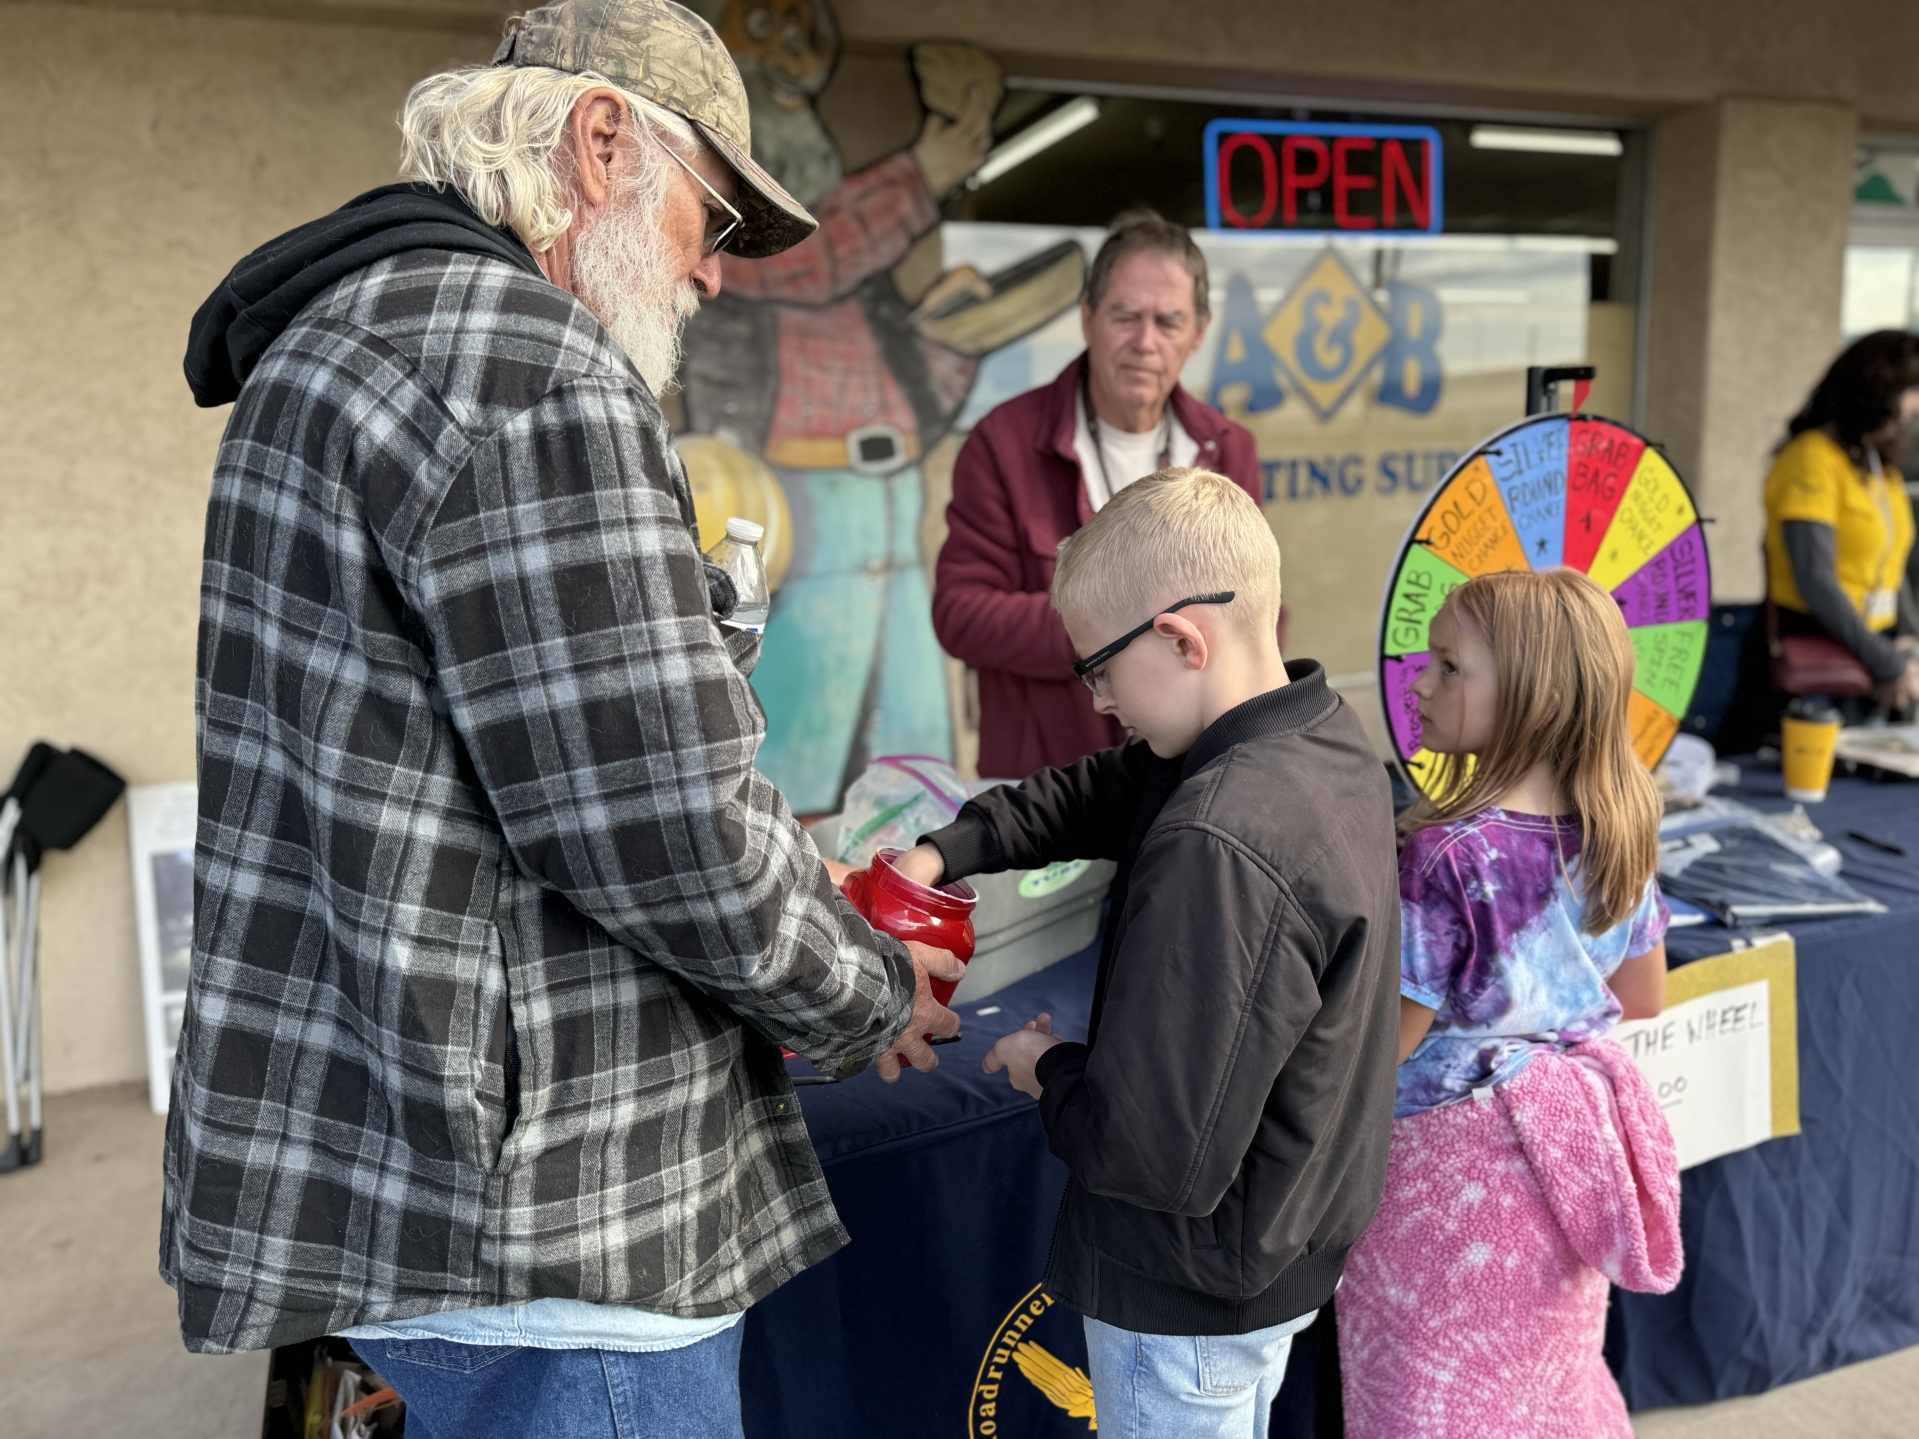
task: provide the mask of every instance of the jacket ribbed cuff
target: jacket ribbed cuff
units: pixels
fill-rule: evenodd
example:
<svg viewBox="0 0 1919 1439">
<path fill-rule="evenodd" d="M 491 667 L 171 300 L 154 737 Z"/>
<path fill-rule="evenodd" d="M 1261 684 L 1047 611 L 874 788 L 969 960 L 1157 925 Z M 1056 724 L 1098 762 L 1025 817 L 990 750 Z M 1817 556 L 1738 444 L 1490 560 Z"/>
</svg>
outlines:
<svg viewBox="0 0 1919 1439">
<path fill-rule="evenodd" d="M 1007 868 L 996 828 L 988 817 L 969 802 L 950 825 L 919 837 L 919 843 L 931 843 L 939 849 L 946 866 L 939 884 L 948 884 L 975 874 L 997 872 Z"/>
<path fill-rule="evenodd" d="M 1068 1067 L 1083 1068 L 1090 1054 L 1089 1047 L 1083 1043 L 1064 1041 L 1050 1047 L 1040 1056 L 1035 1065 L 1035 1077 L 1042 1089 L 1049 1087 L 1051 1080 L 1062 1070 Z"/>
</svg>

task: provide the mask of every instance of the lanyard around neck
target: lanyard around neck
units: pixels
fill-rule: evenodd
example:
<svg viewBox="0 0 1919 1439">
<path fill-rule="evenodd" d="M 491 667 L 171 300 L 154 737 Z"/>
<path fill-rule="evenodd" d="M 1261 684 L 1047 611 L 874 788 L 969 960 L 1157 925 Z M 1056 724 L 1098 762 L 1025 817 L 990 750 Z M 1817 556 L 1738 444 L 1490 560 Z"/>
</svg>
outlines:
<svg viewBox="0 0 1919 1439">
<path fill-rule="evenodd" d="M 1081 393 L 1088 430 L 1108 500 L 1112 499 L 1116 493 L 1110 477 L 1098 417 L 1094 409 L 1091 396 L 1089 364 L 1082 372 Z M 1170 394 L 1164 404 L 1160 441 L 1155 468 L 1162 471 L 1171 465 L 1172 434 L 1172 410 Z"/>
<path fill-rule="evenodd" d="M 1896 528 L 1890 497 L 1890 484 L 1884 473 L 1881 460 L 1876 448 L 1868 443 L 1865 448 L 1870 477 L 1866 486 L 1880 512 L 1884 526 L 1885 543 L 1874 569 L 1869 585 L 1870 589 L 1881 589 L 1887 567 L 1897 543 Z"/>
</svg>

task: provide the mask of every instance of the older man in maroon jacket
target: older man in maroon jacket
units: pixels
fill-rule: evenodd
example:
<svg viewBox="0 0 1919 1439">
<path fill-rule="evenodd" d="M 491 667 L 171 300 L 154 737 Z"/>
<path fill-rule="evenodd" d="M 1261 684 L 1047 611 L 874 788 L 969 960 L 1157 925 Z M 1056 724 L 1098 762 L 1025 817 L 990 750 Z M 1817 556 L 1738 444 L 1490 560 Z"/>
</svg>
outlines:
<svg viewBox="0 0 1919 1439">
<path fill-rule="evenodd" d="M 947 538 L 938 560 L 933 607 L 934 628 L 944 649 L 979 672 L 980 775 L 1016 779 L 1120 742 L 1124 733 L 1114 719 L 1094 713 L 1091 696 L 1072 673 L 1075 652 L 1049 597 L 1059 542 L 1076 531 L 1119 489 L 1169 465 L 1195 465 L 1224 474 L 1261 500 L 1261 472 L 1250 432 L 1184 392 L 1177 377 L 1204 337 L 1209 314 L 1206 260 L 1183 228 L 1147 213 L 1117 222 L 1092 264 L 1080 312 L 1088 350 L 1051 383 L 994 408 L 972 431 L 956 462 Z"/>
</svg>

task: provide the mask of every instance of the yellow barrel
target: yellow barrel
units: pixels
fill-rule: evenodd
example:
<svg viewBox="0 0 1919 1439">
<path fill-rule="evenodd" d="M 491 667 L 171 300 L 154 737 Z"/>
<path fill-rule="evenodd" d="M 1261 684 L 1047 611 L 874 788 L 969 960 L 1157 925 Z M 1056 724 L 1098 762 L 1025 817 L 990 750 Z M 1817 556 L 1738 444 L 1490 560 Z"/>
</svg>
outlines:
<svg viewBox="0 0 1919 1439">
<path fill-rule="evenodd" d="M 774 472 L 762 459 L 712 434 L 690 433 L 677 436 L 674 443 L 686 468 L 702 542 L 711 545 L 723 535 L 727 519 L 734 517 L 749 519 L 763 527 L 762 553 L 771 591 L 778 591 L 791 565 L 794 532 L 788 502 Z"/>
</svg>

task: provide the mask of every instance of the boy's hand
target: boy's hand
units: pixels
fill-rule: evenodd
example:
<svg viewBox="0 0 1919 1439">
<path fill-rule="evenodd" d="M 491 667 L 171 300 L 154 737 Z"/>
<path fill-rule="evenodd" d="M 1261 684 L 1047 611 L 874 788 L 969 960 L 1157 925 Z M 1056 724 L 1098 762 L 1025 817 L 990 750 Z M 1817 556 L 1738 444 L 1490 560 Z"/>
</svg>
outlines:
<svg viewBox="0 0 1919 1439">
<path fill-rule="evenodd" d="M 873 1065 L 883 1081 L 890 1084 L 900 1079 L 902 1057 L 915 1069 L 928 1072 L 938 1067 L 938 1057 L 924 1036 L 948 1038 L 960 1032 L 961 1017 L 932 997 L 928 976 L 957 981 L 964 976 L 964 964 L 947 951 L 909 940 L 905 942 L 914 965 L 916 984 L 915 1003 L 912 1017 L 902 1037 Z"/>
<path fill-rule="evenodd" d="M 1028 1023 L 1022 1030 L 1003 1036 L 983 1060 L 982 1069 L 989 1074 L 1005 1070 L 1014 1088 L 1038 1100 L 1043 1090 L 1035 1075 L 1035 1067 L 1040 1056 L 1062 1040 L 1052 1034 L 1050 1014 L 1042 1013 L 1037 1019 Z"/>
<path fill-rule="evenodd" d="M 922 843 L 900 855 L 894 862 L 895 870 L 907 878 L 929 888 L 936 888 L 945 871 L 945 863 L 942 853 L 936 846 L 929 843 Z"/>
</svg>

